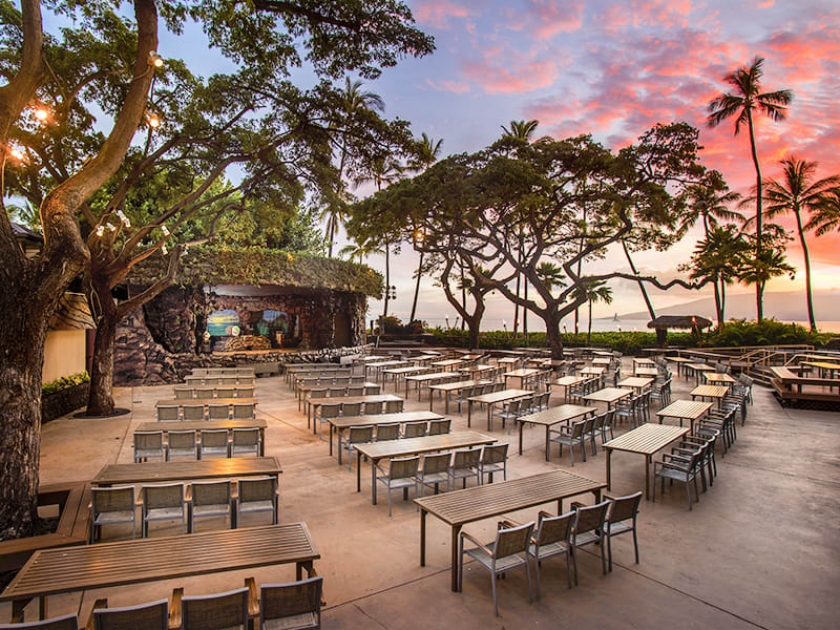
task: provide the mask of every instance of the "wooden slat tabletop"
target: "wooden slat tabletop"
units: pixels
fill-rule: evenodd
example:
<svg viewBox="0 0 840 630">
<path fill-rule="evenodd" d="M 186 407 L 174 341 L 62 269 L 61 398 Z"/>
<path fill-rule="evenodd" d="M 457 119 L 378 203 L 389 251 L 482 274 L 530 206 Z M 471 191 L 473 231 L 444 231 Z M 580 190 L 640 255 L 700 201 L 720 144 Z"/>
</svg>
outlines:
<svg viewBox="0 0 840 630">
<path fill-rule="evenodd" d="M 729 389 L 727 386 L 719 385 L 699 385 L 692 390 L 690 394 L 694 397 L 703 397 L 722 398 L 728 393 Z"/>
<path fill-rule="evenodd" d="M 473 487 L 415 499 L 415 503 L 423 510 L 435 516 L 450 525 L 458 526 L 510 512 L 589 492 L 599 493 L 607 484 L 575 475 L 562 470 L 553 471 L 516 479 Z"/>
<path fill-rule="evenodd" d="M 681 400 L 677 400 L 664 408 L 657 411 L 657 415 L 661 418 L 666 417 L 671 417 L 695 420 L 701 416 L 712 407 L 712 403 L 696 401 Z"/>
<path fill-rule="evenodd" d="M 198 533 L 179 536 L 141 539 L 37 551 L 30 559 L 0 596 L 0 601 L 22 600 L 31 597 L 182 577 L 245 568 L 288 563 L 306 563 L 321 558 L 304 522 Z"/>
<path fill-rule="evenodd" d="M 373 460 L 383 459 L 423 453 L 441 450 L 446 450 L 495 443 L 498 439 L 473 431 L 462 431 L 447 434 L 359 444 L 354 445 L 355 450 Z"/>
<path fill-rule="evenodd" d="M 162 462 L 153 462 L 105 465 L 91 481 L 91 486 L 105 486 L 121 484 L 158 483 L 213 478 L 232 478 L 248 476 L 278 475 L 283 472 L 277 457 L 267 457 L 227 458 Z"/>
<path fill-rule="evenodd" d="M 531 395 L 535 392 L 531 390 L 517 389 L 506 389 L 500 391 L 471 397 L 467 400 L 487 404 L 493 404 Z"/>
<path fill-rule="evenodd" d="M 722 373 L 712 372 L 704 371 L 704 376 L 707 382 L 712 383 L 719 383 L 732 384 L 736 382 L 734 378 L 728 374 Z"/>
<path fill-rule="evenodd" d="M 618 387 L 628 387 L 636 389 L 647 387 L 653 383 L 655 379 L 651 377 L 635 377 L 628 377 L 617 383 Z"/>
<path fill-rule="evenodd" d="M 603 444 L 604 449 L 615 450 L 651 455 L 660 450 L 689 431 L 689 427 L 678 427 L 670 425 L 646 423 L 618 437 Z"/>
<path fill-rule="evenodd" d="M 586 400 L 611 403 L 631 395 L 633 391 L 625 389 L 607 387 L 584 396 Z"/>
<path fill-rule="evenodd" d="M 352 417 L 347 417 L 329 418 L 328 422 L 338 430 L 348 429 L 350 426 L 365 425 L 374 425 L 392 423 L 401 423 L 427 421 L 443 419 L 443 415 L 428 411 L 411 411 L 409 412 L 393 413 L 387 414 L 363 415 Z"/>
<path fill-rule="evenodd" d="M 185 431 L 194 430 L 198 431 L 208 429 L 258 428 L 263 429 L 267 428 L 267 422 L 263 419 L 218 419 L 220 420 L 186 421 L 158 422 L 148 422 L 140 424 L 135 431 Z"/>
<path fill-rule="evenodd" d="M 546 426 L 569 421 L 586 415 L 596 411 L 595 407 L 570 404 L 564 404 L 516 418 L 517 423 L 531 423 Z"/>
</svg>

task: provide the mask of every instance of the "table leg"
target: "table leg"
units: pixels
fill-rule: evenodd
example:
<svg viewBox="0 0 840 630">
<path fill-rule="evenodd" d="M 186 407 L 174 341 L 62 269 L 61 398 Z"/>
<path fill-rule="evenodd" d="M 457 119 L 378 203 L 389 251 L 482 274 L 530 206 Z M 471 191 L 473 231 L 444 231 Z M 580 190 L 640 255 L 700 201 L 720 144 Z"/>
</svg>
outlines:
<svg viewBox="0 0 840 630">
<path fill-rule="evenodd" d="M 521 456 L 523 452 L 523 435 L 524 423 L 520 422 L 517 421 L 519 425 L 519 455 Z"/>
<path fill-rule="evenodd" d="M 458 572 L 459 536 L 461 528 L 461 525 L 453 525 L 452 527 L 451 548 L 451 590 L 454 592 L 458 592 Z"/>
<path fill-rule="evenodd" d="M 335 429 L 334 425 L 330 424 L 329 433 L 329 453 L 331 457 L 333 454 L 333 434 L 335 430 Z"/>
<path fill-rule="evenodd" d="M 467 418 L 468 424 L 468 428 L 472 427 L 471 426 L 471 413 L 473 402 L 474 401 L 469 400 L 467 401 L 468 409 L 468 420 Z"/>
<path fill-rule="evenodd" d="M 376 476 L 377 464 L 378 460 L 372 459 L 370 461 L 371 466 L 372 478 L 372 504 L 375 505 L 377 504 L 377 493 Z"/>
<path fill-rule="evenodd" d="M 361 484 L 360 481 L 361 475 L 360 471 L 361 459 L 361 454 L 356 449 L 357 469 L 357 492 L 360 492 L 360 488 Z"/>
<path fill-rule="evenodd" d="M 611 457 L 612 449 L 610 448 L 605 449 L 606 453 L 606 486 L 607 490 L 611 490 Z"/>
<path fill-rule="evenodd" d="M 490 403 L 488 403 L 487 408 L 487 428 L 488 432 L 492 432 L 492 413 L 493 405 Z"/>
<path fill-rule="evenodd" d="M 39 597 L 39 619 L 44 620 L 49 617 L 48 610 L 48 598 L 45 594 Z"/>
<path fill-rule="evenodd" d="M 550 458 L 550 425 L 546 425 L 545 429 L 546 431 L 546 449 L 545 456 L 547 463 Z"/>
<path fill-rule="evenodd" d="M 652 460 L 652 456 L 645 456 L 645 494 L 646 500 L 650 500 L 650 468 Z"/>
<path fill-rule="evenodd" d="M 261 428 L 259 434 L 259 449 L 260 457 L 265 457 L 265 434 L 264 429 Z"/>
<path fill-rule="evenodd" d="M 425 509 L 421 508 L 420 511 L 420 566 L 425 566 L 426 537 L 426 517 L 427 513 Z"/>
</svg>

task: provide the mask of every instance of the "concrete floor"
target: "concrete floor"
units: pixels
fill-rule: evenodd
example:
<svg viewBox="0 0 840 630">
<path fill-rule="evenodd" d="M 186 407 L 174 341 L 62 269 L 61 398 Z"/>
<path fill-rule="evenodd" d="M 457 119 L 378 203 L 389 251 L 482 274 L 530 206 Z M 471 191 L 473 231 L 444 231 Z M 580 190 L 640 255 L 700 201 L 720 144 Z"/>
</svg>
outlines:
<svg viewBox="0 0 840 630">
<path fill-rule="evenodd" d="M 329 456 L 327 442 L 313 435 L 281 376 L 257 381 L 258 416 L 268 421 L 266 453 L 278 457 L 284 469 L 281 480 L 280 522 L 306 521 L 322 556 L 315 566 L 325 582 L 324 628 L 408 628 L 449 627 L 472 628 L 588 627 L 593 628 L 840 628 L 840 599 L 836 595 L 840 564 L 840 413 L 781 408 L 767 389 L 756 388 L 755 402 L 732 450 L 722 459 L 718 450 L 718 479 L 689 512 L 683 487 L 677 483 L 654 503 L 643 501 L 639 518 L 641 564 L 634 564 L 632 540 L 624 535 L 613 542 L 614 571 L 604 577 L 595 547 L 579 551 L 579 586 L 568 590 L 562 558 L 543 563 L 541 601 L 528 602 L 523 571 L 512 571 L 499 585 L 499 618 L 494 618 L 488 574 L 468 564 L 462 594 L 449 591 L 449 527 L 431 516 L 428 520 L 427 567 L 419 566 L 419 514 L 395 492 L 394 516 L 389 519 L 384 491 L 377 506 L 370 504 L 370 469 L 363 463 L 362 493 L 355 493 L 355 474 Z M 139 423 L 153 419 L 156 399 L 171 397 L 171 385 L 117 389 L 117 406 L 131 409 L 130 415 L 108 419 L 62 418 L 43 426 L 41 478 L 43 484 L 91 479 L 104 464 L 132 461 L 131 434 Z M 238 587 L 249 574 L 262 583 L 292 580 L 293 567 L 282 566 L 50 597 L 50 616 L 76 612 L 84 622 L 96 597 L 107 596 L 112 606 L 137 604 L 167 597 L 173 586 L 184 586 L 186 594 L 206 594 Z M 559 467 L 596 480 L 605 480 L 604 452 L 570 466 L 567 452 L 544 462 L 544 431 L 526 428 L 524 455 L 516 454 L 516 434 L 501 429 L 496 421 L 494 437 L 511 442 L 509 477 L 520 477 Z M 627 494 L 644 488 L 643 458 L 617 452 L 613 457 L 613 495 Z M 494 537 L 495 520 L 468 525 L 465 530 L 489 541 Z M 674 376 L 674 398 L 687 398 L 693 382 Z M 534 519 L 539 507 L 508 515 L 519 522 Z M 106 539 L 130 538 L 130 531 L 105 530 Z M 453 430 L 466 428 L 466 416 L 454 412 Z M 428 409 L 428 400 L 415 400 L 406 403 L 406 409 Z M 156 526 L 153 536 L 179 533 L 179 529 Z M 9 604 L 0 605 L 0 621 L 9 618 Z M 38 617 L 34 603 L 26 613 L 29 621 Z M 485 428 L 482 413 L 472 427 Z M 630 359 L 625 359 L 624 374 L 631 372 Z"/>
</svg>

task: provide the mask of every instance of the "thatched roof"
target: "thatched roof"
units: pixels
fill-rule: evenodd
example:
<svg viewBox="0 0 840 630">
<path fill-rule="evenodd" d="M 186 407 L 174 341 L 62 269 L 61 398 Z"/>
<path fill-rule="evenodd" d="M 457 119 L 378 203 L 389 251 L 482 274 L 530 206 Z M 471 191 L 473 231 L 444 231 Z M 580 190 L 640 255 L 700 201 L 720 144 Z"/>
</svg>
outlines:
<svg viewBox="0 0 840 630">
<path fill-rule="evenodd" d="M 704 329 L 712 326 L 712 321 L 702 316 L 684 315 L 664 315 L 656 318 L 647 323 L 648 328 L 659 329 Z"/>
<path fill-rule="evenodd" d="M 62 297 L 60 302 L 58 308 L 49 321 L 49 330 L 63 330 L 96 329 L 96 324 L 93 319 L 86 297 L 82 294 L 66 292 Z"/>
</svg>

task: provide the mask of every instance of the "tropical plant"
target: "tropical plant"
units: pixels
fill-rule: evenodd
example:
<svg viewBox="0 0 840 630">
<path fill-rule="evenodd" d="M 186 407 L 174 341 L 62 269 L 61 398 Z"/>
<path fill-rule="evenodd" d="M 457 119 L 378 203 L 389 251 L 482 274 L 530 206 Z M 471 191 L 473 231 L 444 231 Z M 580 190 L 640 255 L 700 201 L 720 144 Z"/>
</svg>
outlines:
<svg viewBox="0 0 840 630">
<path fill-rule="evenodd" d="M 591 342 L 592 326 L 592 306 L 594 302 L 601 301 L 607 304 L 611 304 L 613 300 L 611 289 L 607 286 L 605 281 L 601 280 L 594 280 L 584 277 L 579 282 L 571 294 L 573 299 L 582 298 L 588 303 L 588 318 L 587 343 Z"/>
<path fill-rule="evenodd" d="M 774 278 L 786 275 L 793 279 L 796 273 L 796 269 L 786 262 L 785 253 L 786 242 L 790 240 L 783 227 L 774 224 L 767 224 L 762 235 L 764 243 L 761 248 L 752 243 L 756 238 L 752 234 L 748 238 L 751 243 L 750 252 L 741 257 L 741 266 L 738 272 L 738 280 L 747 286 L 755 284 L 759 301 L 762 301 L 767 282 Z"/>
<path fill-rule="evenodd" d="M 821 236 L 835 230 L 840 231 L 840 187 L 837 187 L 826 193 L 814 208 L 812 216 L 805 229 L 814 231 L 816 236 Z"/>
<path fill-rule="evenodd" d="M 774 121 L 784 120 L 787 107 L 793 99 L 792 91 L 785 89 L 762 93 L 763 58 L 755 57 L 751 65 L 740 67 L 722 79 L 733 88 L 735 92 L 720 94 L 708 104 L 709 115 L 706 123 L 713 129 L 729 118 L 735 118 L 734 132 L 737 136 L 742 125 L 747 124 L 752 158 L 756 173 L 756 237 L 754 241 L 756 248 L 756 260 L 762 259 L 761 250 L 763 246 L 762 229 L 763 206 L 762 177 L 755 135 L 754 112 L 761 112 Z M 756 294 L 757 319 L 763 319 L 763 295 L 757 283 Z"/>
<path fill-rule="evenodd" d="M 764 199 L 767 204 L 765 214 L 769 220 L 789 213 L 794 215 L 799 239 L 803 254 L 805 271 L 806 297 L 810 329 L 815 332 L 817 328 L 813 301 L 810 256 L 805 234 L 806 230 L 803 218 L 804 213 L 812 213 L 820 207 L 831 190 L 840 184 L 840 175 L 834 175 L 814 181 L 817 163 L 791 157 L 782 161 L 783 174 L 781 179 L 770 179 L 765 182 Z"/>
</svg>

